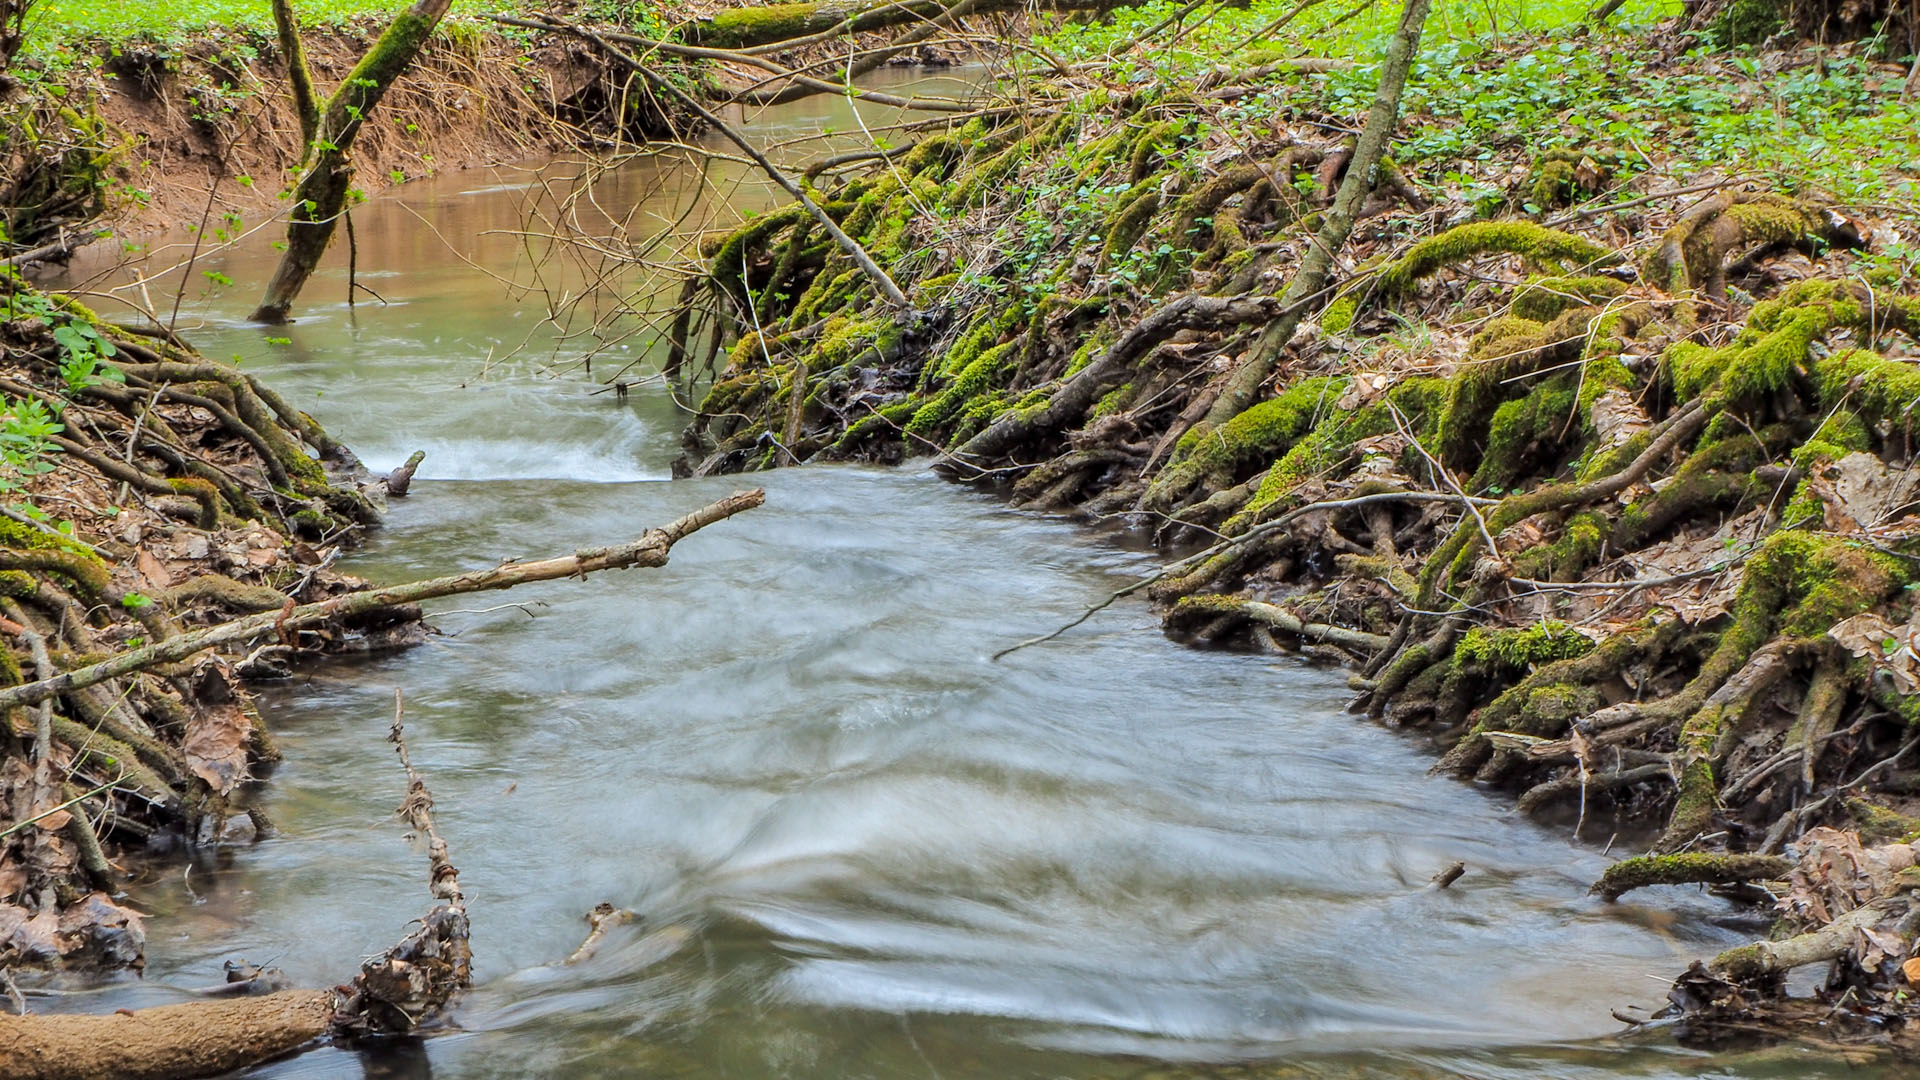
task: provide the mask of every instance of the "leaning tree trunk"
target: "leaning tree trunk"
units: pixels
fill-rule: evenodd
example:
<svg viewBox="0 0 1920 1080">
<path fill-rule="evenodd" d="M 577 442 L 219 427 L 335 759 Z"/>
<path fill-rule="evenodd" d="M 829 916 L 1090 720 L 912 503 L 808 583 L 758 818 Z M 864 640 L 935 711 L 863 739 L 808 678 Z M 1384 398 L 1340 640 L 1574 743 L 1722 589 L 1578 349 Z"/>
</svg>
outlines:
<svg viewBox="0 0 1920 1080">
<path fill-rule="evenodd" d="M 307 154 L 307 169 L 294 192 L 285 252 L 252 319 L 264 322 L 284 322 L 293 302 L 316 267 L 346 209 L 353 173 L 350 152 L 354 139 L 391 84 L 410 66 L 448 9 L 452 0 L 417 0 L 411 9 L 397 16 L 327 101 Z M 281 42 L 298 42 L 298 29 L 289 4 L 273 4 Z M 304 57 L 297 52 L 288 56 L 290 69 L 305 72 Z"/>
</svg>

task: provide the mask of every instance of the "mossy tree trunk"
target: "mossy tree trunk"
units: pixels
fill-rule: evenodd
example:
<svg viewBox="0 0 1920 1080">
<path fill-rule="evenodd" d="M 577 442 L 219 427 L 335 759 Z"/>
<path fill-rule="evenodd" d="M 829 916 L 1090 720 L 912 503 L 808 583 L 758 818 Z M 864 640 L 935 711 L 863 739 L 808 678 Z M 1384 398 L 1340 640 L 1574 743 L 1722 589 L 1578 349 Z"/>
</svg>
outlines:
<svg viewBox="0 0 1920 1080">
<path fill-rule="evenodd" d="M 398 15 L 319 110 L 301 54 L 297 47 L 287 56 L 304 125 L 316 110 L 319 117 L 306 150 L 306 170 L 294 191 L 286 248 L 252 319 L 263 322 L 282 323 L 323 254 L 350 199 L 353 171 L 350 151 L 355 138 L 392 83 L 411 65 L 450 6 L 451 0 L 418 0 L 409 10 Z M 279 0 L 272 6 L 282 42 L 299 40 L 290 5 Z"/>
</svg>

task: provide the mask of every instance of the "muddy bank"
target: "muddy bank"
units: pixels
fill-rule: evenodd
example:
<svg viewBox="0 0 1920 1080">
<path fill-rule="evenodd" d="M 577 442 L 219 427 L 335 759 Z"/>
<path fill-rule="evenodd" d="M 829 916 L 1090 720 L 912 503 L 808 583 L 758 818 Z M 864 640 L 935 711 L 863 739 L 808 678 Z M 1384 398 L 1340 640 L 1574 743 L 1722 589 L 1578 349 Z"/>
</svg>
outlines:
<svg viewBox="0 0 1920 1080">
<path fill-rule="evenodd" d="M 60 101 L 84 118 L 70 136 L 96 148 L 103 191 L 98 202 L 65 208 L 57 223 L 76 235 L 102 225 L 131 240 L 200 222 L 212 196 L 210 229 L 228 237 L 282 209 L 281 192 L 291 185 L 303 157 L 302 136 L 285 69 L 271 36 L 212 30 L 184 47 L 163 47 L 135 42 L 101 49 L 101 57 L 50 76 L 64 86 Z M 526 158 L 589 140 L 594 130 L 608 130 L 603 67 L 579 50 L 557 45 L 536 47 L 464 25 L 437 34 L 414 66 L 396 82 L 378 120 L 356 140 L 356 186 L 368 195 L 434 173 Z M 307 35 L 307 54 L 316 78 L 328 86 L 345 76 L 382 27 L 373 21 L 349 30 L 319 30 Z M 44 236 L 50 222 L 37 219 L 15 236 Z"/>
<path fill-rule="evenodd" d="M 68 44 L 57 68 L 31 56 L 17 60 L 4 92 L 10 107 L 31 113 L 30 135 L 9 146 L 16 156 L 0 172 L 12 183 L 7 235 L 18 246 L 88 242 L 105 228 L 129 244 L 205 221 L 209 237 L 225 241 L 283 211 L 303 158 L 302 130 L 285 63 L 271 33 L 216 27 L 179 46 L 140 41 Z M 569 35 L 462 18 L 444 24 L 383 100 L 378 118 L 355 139 L 354 187 L 365 197 L 431 175 L 537 158 L 568 149 L 615 150 L 695 134 L 700 126 L 683 107 L 650 91 L 640 78 Z M 345 77 L 386 25 L 369 18 L 342 28 L 319 28 L 302 34 L 308 63 L 319 86 L 330 87 Z M 689 57 L 664 57 L 660 63 L 740 119 L 766 101 L 731 97 L 723 84 L 766 74 Z M 942 68 L 991 48 L 990 44 L 904 45 L 886 55 L 884 66 Z M 836 43 L 818 42 L 780 52 L 779 61 L 802 68 L 830 66 Z M 870 30 L 845 39 L 870 52 L 890 42 L 884 32 Z"/>
</svg>

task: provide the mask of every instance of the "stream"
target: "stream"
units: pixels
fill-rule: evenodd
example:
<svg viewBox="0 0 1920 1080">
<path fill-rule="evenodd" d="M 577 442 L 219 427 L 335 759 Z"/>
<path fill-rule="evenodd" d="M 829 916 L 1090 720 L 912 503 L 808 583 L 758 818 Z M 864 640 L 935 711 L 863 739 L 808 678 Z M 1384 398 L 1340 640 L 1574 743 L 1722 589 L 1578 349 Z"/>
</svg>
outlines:
<svg viewBox="0 0 1920 1080">
<path fill-rule="evenodd" d="M 1611 906 L 1585 895 L 1605 865 L 1605 828 L 1589 822 L 1585 844 L 1512 813 L 1502 800 L 1426 774 L 1431 754 L 1416 741 L 1345 714 L 1345 673 L 1296 661 L 1185 649 L 1165 639 L 1145 602 L 1122 602 L 1059 640 L 991 663 L 995 650 L 1058 625 L 1155 562 L 1076 525 L 1018 512 L 918 468 L 807 467 L 742 478 L 666 482 L 684 415 L 657 382 L 602 395 L 565 361 L 585 346 L 540 321 L 548 292 L 509 289 L 542 274 L 536 245 L 515 234 L 546 170 L 473 170 L 408 185 L 355 211 L 361 279 L 384 297 L 347 308 L 344 253 L 337 249 L 285 329 L 243 322 L 274 259 L 272 227 L 195 266 L 180 329 L 210 356 L 239 357 L 382 471 L 427 450 L 413 493 L 344 568 L 380 583 L 623 540 L 730 490 L 764 483 L 767 506 L 685 540 L 670 565 L 439 602 L 433 641 L 404 654 L 318 666 L 261 699 L 287 760 L 258 795 L 281 834 L 140 883 L 133 902 L 152 915 L 147 973 L 72 1005 L 98 1009 L 174 1002 L 238 957 L 283 968 L 297 986 L 337 982 L 427 908 L 423 855 L 390 817 L 405 783 L 384 735 L 402 689 L 413 759 L 427 776 L 471 905 L 477 985 L 457 1011 L 457 1032 L 378 1050 L 325 1049 L 247 1074 L 262 1077 L 850 1077 L 909 1078 L 1859 1076 L 1803 1054 L 1713 1060 L 1657 1041 L 1617 1044 L 1609 1007 L 1656 1006 L 1685 963 L 1747 938 L 1716 899 L 1667 889 Z M 690 210 L 728 215 L 773 202 L 737 165 L 640 158 L 601 177 L 594 201 L 663 225 Z M 888 110 L 815 97 L 753 118 L 766 140 L 893 122 Z M 639 913 L 584 964 L 561 966 L 602 900 Z M 595 359 L 596 370 L 650 357 L 642 334 Z M 1470 869 L 1445 892 L 1427 880 L 1456 859 Z"/>
</svg>

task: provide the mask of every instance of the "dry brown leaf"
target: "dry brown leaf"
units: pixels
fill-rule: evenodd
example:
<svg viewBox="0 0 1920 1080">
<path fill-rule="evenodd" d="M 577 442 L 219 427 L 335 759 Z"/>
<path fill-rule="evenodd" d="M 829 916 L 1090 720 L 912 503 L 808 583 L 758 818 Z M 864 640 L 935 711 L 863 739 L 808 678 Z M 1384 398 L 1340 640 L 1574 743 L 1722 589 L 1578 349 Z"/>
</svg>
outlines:
<svg viewBox="0 0 1920 1080">
<path fill-rule="evenodd" d="M 1592 421 L 1599 440 L 1598 449 L 1603 452 L 1623 445 L 1635 435 L 1651 427 L 1650 418 L 1629 393 L 1616 387 L 1605 392 L 1595 399 L 1591 407 Z"/>
<path fill-rule="evenodd" d="M 0 866 L 0 899 L 12 897 L 19 893 L 26 887 L 27 879 L 25 868 L 10 862 Z M 6 934 L 5 926 L 0 926 L 0 941 L 4 941 Z"/>
<path fill-rule="evenodd" d="M 183 748 L 189 767 L 219 794 L 228 794 L 246 775 L 248 737 L 252 724 L 238 706 L 229 704 L 204 710 L 195 714 L 188 726 Z"/>
<path fill-rule="evenodd" d="M 1854 655 L 1868 660 L 1875 668 L 1889 673 L 1902 694 L 1920 693 L 1920 611 L 1905 626 L 1897 626 L 1869 611 L 1841 621 L 1829 629 L 1828 635 Z"/>
<path fill-rule="evenodd" d="M 1823 826 L 1809 830 L 1796 844 L 1800 861 L 1789 876 L 1789 891 L 1780 903 L 1781 909 L 1816 927 L 1822 925 L 1894 889 L 1898 872 L 1914 865 L 1916 853 L 1909 844 L 1891 844 L 1864 850 L 1856 833 Z"/>
<path fill-rule="evenodd" d="M 1732 562 L 1741 550 L 1742 539 L 1755 535 L 1755 519 L 1765 510 L 1757 510 L 1732 520 L 1711 532 L 1683 532 L 1666 541 L 1629 553 L 1625 558 L 1634 568 L 1636 577 L 1652 578 L 1704 571 Z M 1742 575 L 1735 569 L 1659 588 L 1658 600 L 1691 625 L 1710 620 L 1728 612 L 1740 586 Z"/>
<path fill-rule="evenodd" d="M 69 905 L 58 917 L 58 943 L 61 956 L 86 955 L 91 962 L 110 967 L 137 966 L 141 963 L 145 945 L 144 916 L 133 909 L 116 904 L 104 893 L 94 892 Z"/>
<path fill-rule="evenodd" d="M 0 905 L 0 931 L 6 931 L 6 936 L 0 939 L 0 955 L 12 953 L 29 962 L 48 962 L 60 957 L 57 914 L 51 906 L 28 918 L 16 918 L 25 914 L 23 909 L 9 905 Z"/>
<path fill-rule="evenodd" d="M 172 575 L 161 561 L 145 548 L 141 548 L 136 554 L 135 565 L 139 588 L 145 592 L 159 592 L 173 585 Z"/>
<path fill-rule="evenodd" d="M 246 712 L 240 707 L 238 690 L 218 665 L 210 664 L 203 668 L 195 684 L 201 707 L 193 712 L 182 745 L 190 769 L 219 794 L 227 794 L 247 776 L 248 745 L 252 724 Z"/>
<path fill-rule="evenodd" d="M 1851 519 L 1859 528 L 1872 529 L 1885 526 L 1920 510 L 1920 470 L 1890 468 L 1873 454 L 1856 451 L 1822 470 L 1822 478 L 1832 486 L 1821 494 L 1828 507 L 1828 528 L 1846 528 L 1844 523 L 1836 524 L 1836 517 Z M 1816 491 L 1825 485 L 1815 485 Z"/>
<path fill-rule="evenodd" d="M 1902 966 L 1902 974 L 1911 985 L 1920 985 L 1920 956 L 1906 960 Z"/>
</svg>

